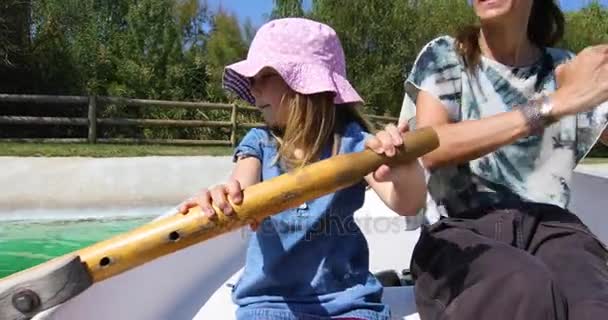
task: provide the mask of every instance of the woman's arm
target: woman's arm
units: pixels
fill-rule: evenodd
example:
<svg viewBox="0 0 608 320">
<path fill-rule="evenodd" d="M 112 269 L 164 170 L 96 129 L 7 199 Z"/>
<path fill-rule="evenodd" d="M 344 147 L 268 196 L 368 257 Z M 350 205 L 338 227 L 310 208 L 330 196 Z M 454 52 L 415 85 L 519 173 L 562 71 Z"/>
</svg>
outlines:
<svg viewBox="0 0 608 320">
<path fill-rule="evenodd" d="M 433 126 L 439 137 L 440 144 L 438 148 L 422 157 L 423 162 L 425 167 L 431 169 L 448 165 L 460 164 L 480 157 L 529 134 L 528 126 L 524 117 L 519 111 L 511 111 L 478 120 L 463 121 L 456 123 L 449 123 L 447 110 L 439 100 L 424 91 L 420 91 L 416 103 L 416 122 L 418 128 Z"/>
<path fill-rule="evenodd" d="M 423 157 L 423 162 L 426 167 L 432 169 L 446 165 L 463 163 L 480 157 L 530 134 L 529 122 L 520 111 L 511 111 L 478 120 L 464 121 L 457 123 L 448 123 L 448 115 L 444 106 L 438 100 L 428 93 L 420 91 L 416 103 L 417 127 L 434 126 L 439 136 L 440 147 Z M 558 90 L 550 96 L 553 106 L 550 116 L 556 119 L 590 110 L 608 99 L 608 44 L 585 49 L 570 62 L 559 66 L 556 71 L 557 81 L 560 86 Z"/>
</svg>

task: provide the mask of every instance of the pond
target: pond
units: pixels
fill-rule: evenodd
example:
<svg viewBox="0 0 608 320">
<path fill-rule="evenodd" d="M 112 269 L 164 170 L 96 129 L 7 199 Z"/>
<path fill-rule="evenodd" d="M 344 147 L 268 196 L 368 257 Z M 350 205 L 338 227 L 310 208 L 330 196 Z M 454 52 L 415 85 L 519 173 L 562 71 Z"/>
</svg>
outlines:
<svg viewBox="0 0 608 320">
<path fill-rule="evenodd" d="M 140 208 L 126 210 L 110 209 L 65 210 L 57 210 L 49 211 L 0 213 L 0 278 L 49 260 L 53 258 L 82 248 L 99 241 L 104 240 L 142 225 L 169 210 L 171 208 Z"/>
</svg>

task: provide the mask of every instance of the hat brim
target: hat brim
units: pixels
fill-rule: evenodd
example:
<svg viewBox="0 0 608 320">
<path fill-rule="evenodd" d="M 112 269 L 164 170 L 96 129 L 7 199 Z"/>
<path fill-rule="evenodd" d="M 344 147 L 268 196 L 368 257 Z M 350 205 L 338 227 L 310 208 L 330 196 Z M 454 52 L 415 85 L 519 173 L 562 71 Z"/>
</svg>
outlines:
<svg viewBox="0 0 608 320">
<path fill-rule="evenodd" d="M 273 63 L 272 61 L 260 62 L 256 62 L 249 60 L 244 60 L 228 66 L 224 69 L 223 80 L 223 86 L 250 104 L 255 105 L 255 99 L 251 93 L 251 87 L 249 78 L 251 78 L 258 74 L 263 68 L 268 67 L 274 69 L 282 78 L 290 88 L 296 92 L 307 95 L 324 92 L 330 92 L 334 93 L 334 104 L 357 103 L 363 103 L 363 100 L 349 82 L 343 76 L 317 64 L 305 63 Z"/>
</svg>

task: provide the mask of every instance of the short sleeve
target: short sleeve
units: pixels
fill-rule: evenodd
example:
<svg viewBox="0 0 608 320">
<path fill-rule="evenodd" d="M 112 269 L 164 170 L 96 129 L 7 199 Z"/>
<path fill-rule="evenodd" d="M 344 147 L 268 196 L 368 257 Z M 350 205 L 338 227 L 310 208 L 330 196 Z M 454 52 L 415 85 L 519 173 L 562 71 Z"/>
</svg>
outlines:
<svg viewBox="0 0 608 320">
<path fill-rule="evenodd" d="M 352 121 L 346 127 L 340 145 L 340 154 L 356 152 L 364 151 L 365 147 L 365 141 L 372 135 L 365 130 L 358 122 Z"/>
<path fill-rule="evenodd" d="M 463 67 L 462 60 L 455 50 L 454 39 L 447 36 L 443 36 L 435 39 L 427 44 L 420 52 L 405 83 L 405 95 L 400 118 L 409 119 L 415 116 L 417 95 L 422 90 L 435 97 L 445 106 L 452 120 L 457 120 L 459 115 L 462 87 L 462 75 Z"/>
<path fill-rule="evenodd" d="M 603 131 L 607 128 L 608 118 L 608 101 L 588 112 L 577 114 L 577 162 L 581 160 L 590 152 L 592 148 L 598 141 Z"/>
<path fill-rule="evenodd" d="M 254 128 L 249 131 L 244 137 L 236 148 L 233 155 L 233 162 L 236 162 L 239 158 L 244 157 L 254 157 L 262 161 L 263 157 L 263 143 L 266 138 L 267 140 L 267 135 L 264 130 L 258 128 Z"/>
</svg>

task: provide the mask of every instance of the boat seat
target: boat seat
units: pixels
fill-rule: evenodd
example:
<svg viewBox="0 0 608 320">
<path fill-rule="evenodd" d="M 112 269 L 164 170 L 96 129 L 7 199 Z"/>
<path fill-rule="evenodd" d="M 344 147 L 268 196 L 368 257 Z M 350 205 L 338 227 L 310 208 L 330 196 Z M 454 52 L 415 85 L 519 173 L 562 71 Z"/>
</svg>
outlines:
<svg viewBox="0 0 608 320">
<path fill-rule="evenodd" d="M 216 291 L 194 317 L 193 320 L 221 319 L 230 320 L 235 320 L 236 305 L 232 302 L 231 295 L 233 283 L 236 283 L 242 271 L 242 268 L 220 287 Z M 383 302 L 389 305 L 391 309 L 392 315 L 391 319 L 400 320 L 420 320 L 416 310 L 414 295 L 413 286 L 392 286 L 384 288 L 383 298 Z"/>
<path fill-rule="evenodd" d="M 414 282 L 411 274 L 409 269 L 403 269 L 399 275 L 395 270 L 386 270 L 374 273 L 374 275 L 382 285 L 384 287 L 392 287 L 409 286 L 413 286 Z"/>
</svg>

